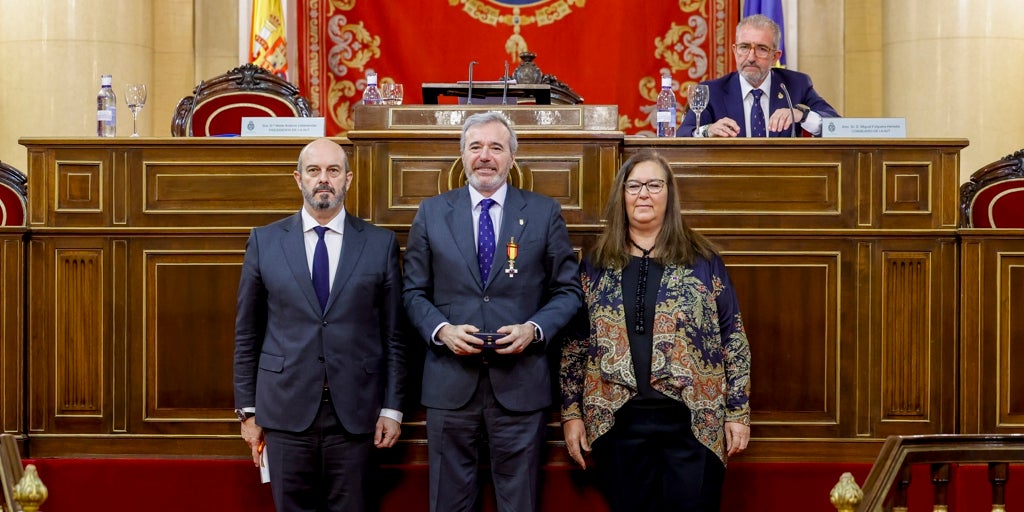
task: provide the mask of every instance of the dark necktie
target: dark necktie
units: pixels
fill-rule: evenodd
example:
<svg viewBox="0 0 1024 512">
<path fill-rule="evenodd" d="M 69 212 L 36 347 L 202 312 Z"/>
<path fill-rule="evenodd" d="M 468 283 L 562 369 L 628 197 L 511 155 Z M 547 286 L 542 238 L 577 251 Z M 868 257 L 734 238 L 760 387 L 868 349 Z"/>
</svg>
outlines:
<svg viewBox="0 0 1024 512">
<path fill-rule="evenodd" d="M 489 214 L 489 208 L 497 202 L 492 199 L 486 198 L 480 202 L 481 209 L 479 217 L 478 232 L 478 263 L 482 282 L 487 282 L 494 257 L 495 243 L 495 235 L 492 220 Z"/>
<path fill-rule="evenodd" d="M 750 114 L 751 137 L 766 137 L 766 124 L 763 110 L 760 103 L 760 99 L 763 93 L 763 91 L 759 89 L 753 89 L 751 93 L 753 96 L 753 103 L 751 107 Z"/>
<path fill-rule="evenodd" d="M 314 288 L 322 310 L 326 307 L 330 291 L 329 274 L 329 258 L 324 236 L 328 228 L 321 226 L 314 226 L 314 230 L 318 236 L 318 240 L 315 248 L 313 260 L 312 277 Z"/>
</svg>

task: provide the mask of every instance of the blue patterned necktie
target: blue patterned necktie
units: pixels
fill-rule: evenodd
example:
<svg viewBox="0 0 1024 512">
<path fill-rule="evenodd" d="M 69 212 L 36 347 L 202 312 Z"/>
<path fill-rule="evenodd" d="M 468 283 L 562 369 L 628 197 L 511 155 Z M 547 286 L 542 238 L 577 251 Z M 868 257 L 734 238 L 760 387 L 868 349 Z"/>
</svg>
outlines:
<svg viewBox="0 0 1024 512">
<path fill-rule="evenodd" d="M 314 252 L 312 274 L 312 280 L 316 294 L 322 309 L 326 307 L 330 291 L 329 274 L 330 276 L 328 251 L 325 241 L 325 234 L 328 228 L 323 226 L 314 226 L 314 230 L 318 236 L 318 240 Z"/>
<path fill-rule="evenodd" d="M 495 245 L 495 233 L 491 217 L 489 214 L 489 208 L 497 202 L 492 199 L 486 198 L 480 202 L 481 211 L 479 216 L 478 231 L 478 263 L 482 282 L 487 282 L 494 257 Z"/>
<path fill-rule="evenodd" d="M 766 124 L 763 110 L 760 101 L 763 91 L 759 89 L 753 89 L 751 93 L 753 96 L 753 103 L 751 107 L 750 114 L 751 137 L 767 137 Z"/>
</svg>

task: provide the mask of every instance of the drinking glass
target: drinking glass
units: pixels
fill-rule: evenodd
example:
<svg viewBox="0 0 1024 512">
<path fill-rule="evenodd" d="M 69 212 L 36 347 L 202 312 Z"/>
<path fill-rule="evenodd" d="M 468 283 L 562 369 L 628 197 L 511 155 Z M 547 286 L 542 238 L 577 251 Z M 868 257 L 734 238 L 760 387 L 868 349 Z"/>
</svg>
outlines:
<svg viewBox="0 0 1024 512">
<path fill-rule="evenodd" d="M 137 126 L 137 114 L 144 107 L 147 97 L 147 90 L 145 84 L 128 84 L 126 87 L 126 93 L 125 97 L 128 107 L 132 114 L 133 120 L 133 131 L 131 137 L 138 137 Z"/>
<path fill-rule="evenodd" d="M 702 112 L 707 106 L 709 98 L 709 89 L 707 85 L 699 84 L 695 84 L 688 87 L 688 101 L 690 109 L 694 111 L 696 118 L 696 131 L 700 132 L 700 117 Z"/>
<path fill-rule="evenodd" d="M 382 85 L 382 97 L 384 105 L 402 105 L 404 94 L 404 88 L 402 84 L 398 83 L 386 83 Z"/>
</svg>

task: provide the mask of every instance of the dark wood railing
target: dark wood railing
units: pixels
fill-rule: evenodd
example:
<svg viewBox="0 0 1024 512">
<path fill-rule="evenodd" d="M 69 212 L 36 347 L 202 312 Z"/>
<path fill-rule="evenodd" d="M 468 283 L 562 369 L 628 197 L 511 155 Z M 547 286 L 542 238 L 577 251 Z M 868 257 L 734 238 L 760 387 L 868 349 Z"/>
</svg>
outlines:
<svg viewBox="0 0 1024 512">
<path fill-rule="evenodd" d="M 995 435 L 982 434 L 978 435 L 938 435 L 892 436 L 887 438 L 861 490 L 849 473 L 843 475 L 831 494 L 831 501 L 840 512 L 894 510 L 907 510 L 907 492 L 911 482 L 911 467 L 916 464 L 930 464 L 935 510 L 946 510 L 951 468 L 955 464 L 988 464 L 988 477 L 992 491 L 992 511 L 997 512 L 1005 511 L 1005 493 L 1010 463 L 1024 463 L 1024 434 Z"/>
</svg>

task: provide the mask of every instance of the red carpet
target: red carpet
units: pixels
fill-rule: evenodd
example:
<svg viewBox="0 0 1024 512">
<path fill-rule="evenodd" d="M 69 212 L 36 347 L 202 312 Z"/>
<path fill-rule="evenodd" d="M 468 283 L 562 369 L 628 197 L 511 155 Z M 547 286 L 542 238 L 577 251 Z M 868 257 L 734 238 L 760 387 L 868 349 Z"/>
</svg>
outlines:
<svg viewBox="0 0 1024 512">
<path fill-rule="evenodd" d="M 269 486 L 260 484 L 257 471 L 245 460 L 179 459 L 45 459 L 25 460 L 36 465 L 41 478 L 49 490 L 49 498 L 42 507 L 43 512 L 246 512 L 274 512 Z M 867 463 L 736 463 L 728 467 L 722 511 L 750 511 L 779 512 L 791 510 L 833 512 L 828 495 L 843 471 L 852 472 L 859 483 L 863 483 L 870 469 Z M 589 483 L 587 473 L 563 467 L 550 467 L 545 470 L 542 510 L 555 512 L 606 511 L 597 492 Z M 382 492 L 381 511 L 427 512 L 427 469 L 421 466 L 383 467 L 375 478 Z M 949 495 L 950 509 L 960 512 L 988 512 L 990 492 L 986 466 L 963 466 L 955 469 Z M 932 501 L 928 466 L 917 466 L 914 471 L 909 510 L 930 510 Z M 1019 509 L 1024 502 L 1024 467 L 1014 466 L 1011 471 L 1007 493 L 1007 502 Z"/>
</svg>

